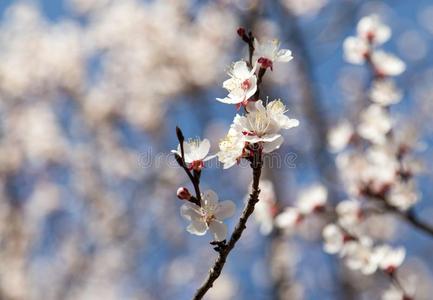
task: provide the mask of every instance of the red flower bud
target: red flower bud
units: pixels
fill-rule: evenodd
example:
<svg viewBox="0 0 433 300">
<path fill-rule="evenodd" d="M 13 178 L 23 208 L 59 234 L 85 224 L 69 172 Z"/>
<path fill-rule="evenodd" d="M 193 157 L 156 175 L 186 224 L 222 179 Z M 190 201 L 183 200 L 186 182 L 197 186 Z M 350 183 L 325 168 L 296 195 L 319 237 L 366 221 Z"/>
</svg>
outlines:
<svg viewBox="0 0 433 300">
<path fill-rule="evenodd" d="M 178 187 L 177 193 L 177 197 L 182 200 L 189 200 L 191 199 L 191 195 L 188 189 L 184 187 L 180 187 L 179 189 Z"/>
<path fill-rule="evenodd" d="M 241 37 L 244 37 L 246 33 L 246 32 L 245 28 L 241 27 L 240 26 L 237 30 L 237 34 Z"/>
</svg>

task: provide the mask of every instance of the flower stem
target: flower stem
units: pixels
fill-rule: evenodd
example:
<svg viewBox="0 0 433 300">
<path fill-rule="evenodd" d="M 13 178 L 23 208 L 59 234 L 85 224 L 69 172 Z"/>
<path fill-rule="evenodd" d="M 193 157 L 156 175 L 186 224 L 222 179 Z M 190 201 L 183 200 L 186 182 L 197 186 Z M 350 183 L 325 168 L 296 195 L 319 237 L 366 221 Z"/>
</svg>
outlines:
<svg viewBox="0 0 433 300">
<path fill-rule="evenodd" d="M 197 290 L 192 300 L 198 300 L 203 298 L 206 293 L 213 285 L 220 275 L 225 264 L 228 256 L 231 251 L 232 250 L 246 228 L 246 224 L 248 219 L 254 211 L 255 205 L 259 200 L 259 192 L 260 194 L 259 184 L 263 163 L 261 154 L 259 149 L 254 150 L 254 156 L 251 162 L 251 167 L 253 171 L 253 175 L 252 192 L 239 220 L 227 244 L 219 251 L 219 255 L 210 269 L 209 273 L 205 281 Z"/>
</svg>

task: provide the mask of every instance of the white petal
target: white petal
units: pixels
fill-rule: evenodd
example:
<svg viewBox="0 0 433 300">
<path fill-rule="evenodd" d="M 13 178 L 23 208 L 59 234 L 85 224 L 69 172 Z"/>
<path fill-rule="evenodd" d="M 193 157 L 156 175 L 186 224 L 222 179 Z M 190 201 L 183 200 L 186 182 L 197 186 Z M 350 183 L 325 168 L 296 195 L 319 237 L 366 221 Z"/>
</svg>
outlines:
<svg viewBox="0 0 433 300">
<path fill-rule="evenodd" d="M 242 99 L 236 98 L 227 97 L 223 98 L 216 98 L 217 101 L 227 104 L 237 104 L 243 101 Z"/>
<path fill-rule="evenodd" d="M 234 203 L 234 202 L 227 200 L 226 201 L 222 201 L 219 205 L 214 214 L 217 219 L 222 220 L 229 218 L 234 214 L 236 207 Z"/>
<path fill-rule="evenodd" d="M 205 234 L 208 228 L 205 222 L 204 222 L 200 220 L 192 220 L 191 224 L 187 227 L 187 231 L 195 235 L 199 235 L 201 236 Z"/>
<path fill-rule="evenodd" d="M 344 56 L 346 60 L 347 61 L 353 64 L 362 64 L 365 62 L 365 58 L 364 54 L 368 51 L 368 45 L 365 41 L 365 40 L 355 37 L 349 37 L 344 40 L 343 44 Z"/>
<path fill-rule="evenodd" d="M 233 67 L 233 75 L 237 78 L 241 79 L 245 79 L 250 77 L 250 71 L 245 61 L 239 61 L 235 63 Z"/>
<path fill-rule="evenodd" d="M 232 78 L 228 79 L 223 82 L 223 88 L 224 88 L 229 91 L 234 90 L 232 89 L 236 88 L 237 84 L 237 80 L 236 80 Z"/>
<path fill-rule="evenodd" d="M 294 128 L 299 126 L 299 121 L 296 119 L 292 119 L 284 115 L 282 115 L 279 120 L 279 121 L 281 128 L 286 129 Z"/>
<path fill-rule="evenodd" d="M 197 151 L 197 155 L 196 156 L 200 159 L 204 159 L 207 155 L 209 153 L 210 147 L 210 143 L 208 139 L 203 139 L 200 143 L 198 149 L 195 151 Z"/>
<path fill-rule="evenodd" d="M 279 137 L 271 142 L 268 142 L 264 143 L 263 148 L 263 152 L 265 153 L 269 153 L 279 148 L 283 142 L 284 140 L 284 138 L 280 135 Z"/>
<path fill-rule="evenodd" d="M 395 55 L 387 53 L 383 51 L 375 51 L 372 55 L 372 59 L 373 63 L 377 69 L 385 75 L 391 76 L 395 76 L 399 75 L 405 71 L 406 67 L 405 63 Z"/>
<path fill-rule="evenodd" d="M 217 241 L 221 241 L 225 239 L 227 235 L 227 227 L 223 222 L 216 220 L 212 220 L 209 225 L 209 228 L 212 233 L 213 233 L 214 239 L 215 240 Z"/>
<path fill-rule="evenodd" d="M 292 52 L 290 50 L 286 49 L 282 49 L 277 52 L 277 57 L 276 61 L 283 62 L 288 62 L 293 59 Z"/>
<path fill-rule="evenodd" d="M 255 102 L 255 109 L 259 111 L 264 111 L 262 112 L 266 111 L 266 109 L 263 104 L 263 101 L 261 100 L 259 100 Z"/>
<path fill-rule="evenodd" d="M 279 134 L 275 133 L 273 134 L 267 134 L 261 137 L 260 140 L 264 142 L 272 142 L 276 140 L 280 137 L 282 136 Z"/>
<path fill-rule="evenodd" d="M 255 76 L 250 79 L 251 88 L 247 91 L 246 95 L 246 99 L 248 99 L 250 98 L 256 93 L 257 89 L 257 80 L 256 76 Z"/>
<path fill-rule="evenodd" d="M 298 210 L 296 208 L 292 207 L 287 207 L 286 209 L 275 218 L 275 225 L 280 228 L 285 229 L 292 229 L 296 224 L 298 220 L 300 215 Z"/>
<path fill-rule="evenodd" d="M 217 205 L 218 203 L 218 196 L 214 191 L 209 189 L 209 190 L 204 191 L 202 194 L 202 208 L 203 206 L 212 205 Z"/>
<path fill-rule="evenodd" d="M 181 216 L 190 221 L 194 219 L 199 219 L 201 216 L 200 212 L 199 214 L 200 208 L 198 205 L 188 202 L 181 206 L 180 211 Z"/>
</svg>

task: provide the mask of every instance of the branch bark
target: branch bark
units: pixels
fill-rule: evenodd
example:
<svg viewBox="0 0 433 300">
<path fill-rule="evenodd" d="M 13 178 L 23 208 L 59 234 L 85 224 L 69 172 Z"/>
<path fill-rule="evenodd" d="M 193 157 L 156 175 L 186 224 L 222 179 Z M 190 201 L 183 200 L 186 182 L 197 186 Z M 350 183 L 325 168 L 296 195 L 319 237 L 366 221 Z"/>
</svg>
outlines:
<svg viewBox="0 0 433 300">
<path fill-rule="evenodd" d="M 387 206 L 387 209 L 391 212 L 397 215 L 402 219 L 416 228 L 422 231 L 426 234 L 432 237 L 433 237 L 433 225 L 426 224 L 426 223 L 420 220 L 419 220 L 417 216 L 413 210 L 410 210 L 406 212 L 403 212 L 391 206 Z"/>
<path fill-rule="evenodd" d="M 206 293 L 213 285 L 220 275 L 225 264 L 228 256 L 235 246 L 237 242 L 246 228 L 246 224 L 248 219 L 254 211 L 255 205 L 259 200 L 259 192 L 260 194 L 259 183 L 263 164 L 261 151 L 254 151 L 254 156 L 251 162 L 251 167 L 253 171 L 253 177 L 252 192 L 239 220 L 227 244 L 220 249 L 218 258 L 215 261 L 209 272 L 208 276 L 200 288 L 198 288 L 192 300 L 198 300 L 203 298 Z"/>
</svg>

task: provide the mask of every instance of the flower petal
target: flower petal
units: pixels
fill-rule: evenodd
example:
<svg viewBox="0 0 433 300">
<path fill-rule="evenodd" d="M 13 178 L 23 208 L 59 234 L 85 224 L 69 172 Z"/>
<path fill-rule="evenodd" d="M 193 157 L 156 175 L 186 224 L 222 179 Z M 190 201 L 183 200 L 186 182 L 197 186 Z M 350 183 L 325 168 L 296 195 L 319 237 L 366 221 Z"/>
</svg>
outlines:
<svg viewBox="0 0 433 300">
<path fill-rule="evenodd" d="M 192 220 L 190 225 L 187 227 L 187 231 L 191 233 L 192 234 L 201 236 L 203 235 L 207 232 L 208 228 L 207 224 L 204 221 L 200 220 Z"/>
<path fill-rule="evenodd" d="M 233 66 L 233 75 L 237 78 L 241 79 L 245 79 L 250 77 L 250 71 L 245 61 L 237 61 Z"/>
<path fill-rule="evenodd" d="M 225 200 L 227 201 L 222 201 L 218 206 L 218 207 L 215 212 L 215 217 L 220 220 L 223 220 L 230 217 L 234 214 L 236 208 L 235 203 L 229 200 Z"/>
<path fill-rule="evenodd" d="M 212 220 L 209 225 L 209 228 L 212 233 L 213 233 L 214 239 L 215 240 L 217 241 L 221 241 L 225 239 L 227 235 L 227 227 L 223 222 L 216 220 Z"/>
<path fill-rule="evenodd" d="M 202 207 L 210 205 L 218 205 L 218 196 L 214 191 L 209 189 L 209 190 L 204 191 L 202 194 Z"/>
<path fill-rule="evenodd" d="M 272 133 L 264 135 L 260 139 L 260 141 L 267 142 L 272 142 L 276 140 L 280 137 L 281 137 L 281 134 L 275 133 L 270 134 Z"/>
<path fill-rule="evenodd" d="M 292 52 L 290 50 L 286 49 L 282 49 L 277 52 L 277 56 L 276 61 L 283 62 L 288 62 L 293 59 Z"/>
<path fill-rule="evenodd" d="M 187 220 L 191 221 L 191 220 L 200 218 L 201 216 L 200 211 L 200 207 L 197 205 L 190 202 L 187 202 L 181 206 L 180 212 L 181 216 Z"/>
<path fill-rule="evenodd" d="M 281 127 L 281 128 L 286 129 L 294 128 L 295 127 L 299 126 L 299 121 L 296 119 L 292 119 L 284 115 L 281 115 L 278 120 Z"/>
<path fill-rule="evenodd" d="M 270 142 L 267 142 L 263 144 L 263 152 L 265 153 L 269 153 L 279 148 L 283 142 L 284 140 L 285 139 L 281 136 L 278 137 L 278 138 Z"/>
<path fill-rule="evenodd" d="M 210 143 L 208 139 L 203 139 L 200 143 L 198 149 L 196 150 L 197 152 L 197 157 L 200 159 L 204 159 L 207 155 L 209 153 L 210 147 Z"/>
<path fill-rule="evenodd" d="M 241 102 L 242 102 L 242 100 L 238 98 L 224 97 L 226 98 L 216 98 L 217 101 L 227 104 L 237 104 Z"/>
</svg>

